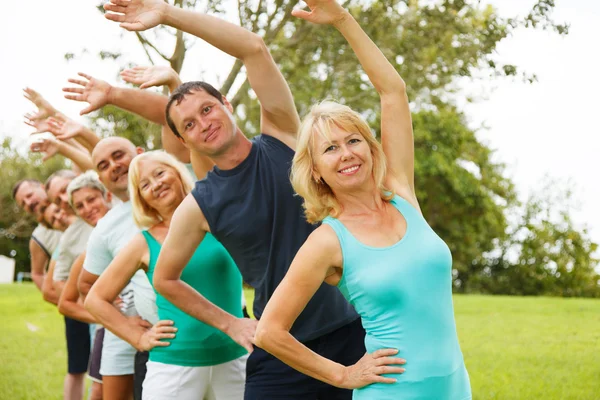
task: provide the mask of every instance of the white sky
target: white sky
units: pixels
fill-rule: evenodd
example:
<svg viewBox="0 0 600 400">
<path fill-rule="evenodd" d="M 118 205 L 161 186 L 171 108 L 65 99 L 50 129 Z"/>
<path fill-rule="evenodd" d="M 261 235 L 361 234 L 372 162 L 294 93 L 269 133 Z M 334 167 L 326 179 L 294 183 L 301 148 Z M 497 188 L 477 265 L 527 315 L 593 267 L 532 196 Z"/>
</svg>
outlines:
<svg viewBox="0 0 600 400">
<path fill-rule="evenodd" d="M 552 32 L 524 30 L 501 42 L 497 49 L 499 58 L 538 76 L 539 82 L 530 85 L 517 80 L 497 80 L 490 82 L 461 82 L 466 94 L 480 96 L 479 102 L 465 105 L 464 109 L 473 127 L 484 125 L 489 129 L 479 132 L 479 137 L 495 149 L 497 159 L 508 164 L 508 174 L 516 182 L 518 192 L 523 197 L 547 175 L 563 180 L 571 178 L 580 207 L 574 215 L 577 222 L 588 226 L 595 242 L 600 243 L 600 189 L 596 173 L 600 168 L 600 131 L 596 119 L 599 105 L 600 81 L 597 77 L 600 60 L 597 41 L 600 37 L 600 0 L 557 0 L 554 19 L 570 23 L 570 34 L 563 38 Z M 64 0 L 59 3 L 39 0 L 5 2 L 3 6 L 4 20 L 0 27 L 0 75 L 4 80 L 0 94 L 0 135 L 12 135 L 22 147 L 31 129 L 22 123 L 22 115 L 34 109 L 22 96 L 22 88 L 29 86 L 39 91 L 60 110 L 75 118 L 84 105 L 63 99 L 61 89 L 67 84 L 66 80 L 80 70 L 117 84 L 118 63 L 99 62 L 95 54 L 102 49 L 120 50 L 127 55 L 126 60 L 146 65 L 147 61 L 133 33 L 127 33 L 111 22 L 104 19 L 95 8 L 96 0 Z M 201 78 L 218 84 L 224 80 L 233 60 L 199 41 L 188 54 L 182 73 L 183 81 Z M 488 0 L 505 16 L 524 15 L 536 0 Z M 85 47 L 90 53 L 67 64 L 63 56 L 66 52 L 76 52 Z M 233 0 L 226 0 L 228 8 L 234 5 Z"/>
</svg>

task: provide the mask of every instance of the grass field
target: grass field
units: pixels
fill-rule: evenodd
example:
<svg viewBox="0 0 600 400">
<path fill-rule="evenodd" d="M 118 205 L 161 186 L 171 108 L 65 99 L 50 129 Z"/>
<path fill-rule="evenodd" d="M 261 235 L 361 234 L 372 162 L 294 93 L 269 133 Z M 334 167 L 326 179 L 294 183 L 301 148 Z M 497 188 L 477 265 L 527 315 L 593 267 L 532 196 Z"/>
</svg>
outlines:
<svg viewBox="0 0 600 400">
<path fill-rule="evenodd" d="M 600 399 L 600 300 L 477 296 L 455 296 L 456 321 L 466 364 L 469 371 L 475 400 L 499 399 L 530 400 L 565 400 L 569 399 L 592 400 Z M 41 300 L 41 296 L 32 284 L 17 285 L 0 285 L 0 313 L 3 329 L 0 338 L 0 399 L 18 400 L 23 399 L 61 399 L 63 377 L 66 365 L 63 323 L 56 309 Z"/>
</svg>

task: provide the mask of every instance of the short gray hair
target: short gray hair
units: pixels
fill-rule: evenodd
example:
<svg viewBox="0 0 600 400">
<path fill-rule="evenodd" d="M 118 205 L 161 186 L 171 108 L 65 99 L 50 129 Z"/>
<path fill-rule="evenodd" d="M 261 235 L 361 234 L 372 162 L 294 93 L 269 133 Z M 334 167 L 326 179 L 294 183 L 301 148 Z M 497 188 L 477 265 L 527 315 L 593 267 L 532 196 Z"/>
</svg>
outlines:
<svg viewBox="0 0 600 400">
<path fill-rule="evenodd" d="M 106 199 L 107 191 L 106 187 L 102 183 L 99 178 L 96 172 L 88 169 L 88 171 L 78 176 L 72 180 L 69 184 L 67 188 L 68 202 L 74 210 L 73 199 L 73 193 L 80 189 L 87 188 L 95 189 L 101 192 L 103 197 Z"/>
</svg>

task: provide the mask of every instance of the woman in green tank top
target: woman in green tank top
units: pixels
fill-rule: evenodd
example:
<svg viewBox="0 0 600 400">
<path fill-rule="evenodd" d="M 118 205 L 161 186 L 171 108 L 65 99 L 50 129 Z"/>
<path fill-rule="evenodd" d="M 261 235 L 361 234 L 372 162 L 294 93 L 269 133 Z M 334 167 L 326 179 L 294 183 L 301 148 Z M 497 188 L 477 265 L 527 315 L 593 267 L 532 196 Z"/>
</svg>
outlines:
<svg viewBox="0 0 600 400">
<path fill-rule="evenodd" d="M 134 221 L 142 229 L 147 229 L 134 237 L 115 259 L 94 285 L 88 296 L 87 306 L 102 320 L 110 321 L 109 329 L 141 351 L 150 351 L 147 372 L 143 385 L 143 399 L 162 399 L 174 396 L 179 399 L 202 400 L 207 396 L 218 399 L 243 399 L 247 352 L 223 332 L 192 317 L 174 306 L 157 292 L 156 299 L 159 321 L 149 329 L 122 316 L 111 304 L 119 292 L 136 273 L 145 272 L 152 283 L 155 264 L 175 210 L 191 190 L 193 182 L 185 166 L 163 151 L 151 151 L 135 157 L 129 166 L 129 189 Z M 206 238 L 198 248 L 182 273 L 181 279 L 223 310 L 237 318 L 242 318 L 242 279 L 237 267 L 224 247 L 208 233 Z"/>
<path fill-rule="evenodd" d="M 314 23 L 333 25 L 346 38 L 380 97 L 381 107 L 381 144 L 376 140 L 364 119 L 348 107 L 332 102 L 324 102 L 314 107 L 301 125 L 292 170 L 292 183 L 297 193 L 303 197 L 307 219 L 312 223 L 323 222 L 310 236 L 297 254 L 287 274 L 267 304 L 257 328 L 255 343 L 291 366 L 315 378 L 336 386 L 353 389 L 353 399 L 404 400 L 412 399 L 471 400 L 470 384 L 457 337 L 452 302 L 451 254 L 447 246 L 428 225 L 421 213 L 414 189 L 414 148 L 411 118 L 405 84 L 395 69 L 349 13 L 333 0 L 305 0 L 311 11 L 295 10 L 293 14 Z M 360 315 L 365 332 L 366 355 L 354 365 L 344 366 L 313 353 L 289 334 L 289 328 L 322 282 L 337 286 Z"/>
</svg>

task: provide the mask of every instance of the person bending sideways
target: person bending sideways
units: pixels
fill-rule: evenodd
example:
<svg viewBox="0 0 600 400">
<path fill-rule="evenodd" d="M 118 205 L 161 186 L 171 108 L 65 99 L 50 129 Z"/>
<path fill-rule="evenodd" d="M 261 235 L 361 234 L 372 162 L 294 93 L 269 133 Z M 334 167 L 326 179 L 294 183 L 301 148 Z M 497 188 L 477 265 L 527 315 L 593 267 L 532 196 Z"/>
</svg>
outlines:
<svg viewBox="0 0 600 400">
<path fill-rule="evenodd" d="M 220 400 L 239 400 L 243 398 L 247 351 L 222 332 L 184 313 L 159 294 L 157 300 L 159 321 L 150 331 L 139 327 L 130 328 L 124 316 L 114 309 L 112 303 L 119 292 L 138 270 L 143 270 L 151 281 L 162 242 L 167 234 L 174 211 L 193 187 L 191 176 L 182 164 L 163 151 L 151 151 L 138 156 L 131 162 L 129 174 L 129 186 L 134 218 L 142 231 L 132 239 L 113 261 L 88 294 L 85 305 L 105 326 L 141 351 L 150 351 L 150 359 L 147 365 L 147 372 L 143 385 L 142 397 L 147 400 L 168 398 L 176 393 L 178 400 L 202 400 L 207 396 Z M 181 279 L 215 304 L 238 318 L 242 317 L 242 278 L 231 257 L 219 242 L 209 234 L 198 248 L 182 274 Z"/>
<path fill-rule="evenodd" d="M 452 299 L 452 259 L 448 247 L 429 226 L 423 217 L 414 190 L 414 148 L 410 113 L 404 82 L 389 62 L 349 13 L 333 0 L 306 0 L 311 11 L 297 10 L 294 15 L 315 23 L 333 25 L 348 41 L 381 99 L 381 144 L 374 138 L 368 125 L 357 112 L 337 103 L 325 102 L 315 106 L 304 120 L 299 134 L 297 150 L 292 169 L 292 185 L 303 199 L 307 220 L 321 223 L 298 252 L 285 278 L 276 290 L 263 313 L 256 332 L 256 343 L 292 367 L 332 385 L 354 389 L 353 399 L 402 400 L 426 399 L 447 400 L 472 399 L 469 378 L 457 338 Z M 345 367 L 325 356 L 317 354 L 294 338 L 288 331 L 323 282 L 336 286 L 360 314 L 366 332 L 365 345 L 368 353 L 354 366 Z"/>
<path fill-rule="evenodd" d="M 246 282 L 255 289 L 254 312 L 257 318 L 261 318 L 264 307 L 285 274 L 296 252 L 315 228 L 304 218 L 301 199 L 296 197 L 289 181 L 289 171 L 296 144 L 296 135 L 300 122 L 289 87 L 272 58 L 261 37 L 243 28 L 211 16 L 174 7 L 160 0 L 131 1 L 115 0 L 105 4 L 106 18 L 119 22 L 124 29 L 144 30 L 163 23 L 194 35 L 242 61 L 246 69 L 249 81 L 260 103 L 262 134 L 248 140 L 235 122 L 232 104 L 212 86 L 204 82 L 188 82 L 175 90 L 166 106 L 166 118 L 171 129 L 189 149 L 205 155 L 214 162 L 215 168 L 202 180 L 197 182 L 191 194 L 185 198 L 175 213 L 158 259 L 153 277 L 156 290 L 178 308 L 225 333 L 250 352 L 246 368 L 245 399 L 351 399 L 351 391 L 332 386 L 296 371 L 261 349 L 252 345 L 257 321 L 238 318 L 209 301 L 181 279 L 182 273 L 209 232 L 221 243 L 231 255 Z M 336 288 L 322 284 L 292 328 L 293 336 L 312 349 L 345 365 L 352 365 L 364 355 L 364 330 L 357 314 Z"/>
</svg>

